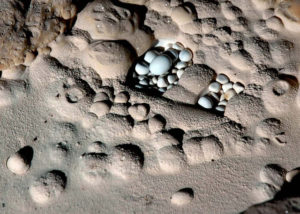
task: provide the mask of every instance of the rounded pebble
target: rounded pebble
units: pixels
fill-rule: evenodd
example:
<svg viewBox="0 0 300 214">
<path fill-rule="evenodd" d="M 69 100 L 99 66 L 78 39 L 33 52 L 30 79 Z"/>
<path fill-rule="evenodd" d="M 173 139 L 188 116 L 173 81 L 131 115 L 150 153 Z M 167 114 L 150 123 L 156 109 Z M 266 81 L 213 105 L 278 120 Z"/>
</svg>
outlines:
<svg viewBox="0 0 300 214">
<path fill-rule="evenodd" d="M 159 88 L 158 90 L 163 93 L 166 92 L 166 88 Z"/>
<path fill-rule="evenodd" d="M 97 117 L 100 117 L 105 115 L 109 113 L 110 109 L 110 106 L 105 102 L 97 102 L 93 104 L 92 105 L 90 109 L 90 113 L 91 112 L 97 115 Z"/>
<path fill-rule="evenodd" d="M 225 94 L 223 92 L 220 97 L 220 101 L 221 101 L 225 100 Z"/>
<path fill-rule="evenodd" d="M 216 82 L 214 82 L 210 84 L 208 88 L 208 90 L 212 92 L 217 93 L 220 91 L 221 87 L 220 83 Z"/>
<path fill-rule="evenodd" d="M 168 85 L 165 79 L 163 78 L 165 77 L 159 77 L 157 82 L 157 86 L 161 88 L 167 87 Z"/>
<path fill-rule="evenodd" d="M 137 121 L 141 121 L 145 119 L 147 116 L 149 112 L 149 110 L 147 106 L 143 104 L 135 104 L 131 106 L 128 109 L 128 111 L 130 115 L 133 119 Z"/>
<path fill-rule="evenodd" d="M 207 96 L 204 96 L 199 99 L 198 104 L 202 107 L 207 109 L 211 109 L 213 106 L 213 102 L 211 98 Z"/>
<path fill-rule="evenodd" d="M 181 78 L 182 74 L 183 76 L 184 70 L 183 69 L 179 69 L 176 74 L 177 74 L 177 77 L 180 78 Z"/>
<path fill-rule="evenodd" d="M 61 195 L 65 188 L 67 180 L 67 178 L 63 172 L 57 170 L 53 170 L 53 171 L 48 172 L 43 175 L 32 183 L 29 189 L 29 192 L 32 199 L 35 202 L 42 205 L 49 203 L 56 199 Z"/>
<path fill-rule="evenodd" d="M 237 82 L 233 84 L 233 88 L 236 92 L 238 94 L 244 91 L 244 87 L 245 88 L 243 84 L 239 82 Z"/>
<path fill-rule="evenodd" d="M 177 42 L 176 43 L 172 45 L 172 49 L 173 48 L 177 50 L 183 50 L 184 48 L 184 47 L 181 43 Z"/>
<path fill-rule="evenodd" d="M 158 78 L 157 77 L 153 77 L 152 80 L 154 84 L 157 84 L 158 80 Z"/>
<path fill-rule="evenodd" d="M 225 106 L 221 105 L 220 105 L 216 107 L 216 110 L 220 112 L 224 112 L 225 110 Z"/>
<path fill-rule="evenodd" d="M 155 75 L 161 75 L 167 72 L 171 68 L 172 64 L 172 60 L 168 56 L 164 55 L 159 55 L 161 56 L 157 56 L 151 63 L 149 67 L 151 73 Z"/>
<path fill-rule="evenodd" d="M 142 89 L 144 87 L 141 85 L 137 85 L 139 84 L 135 85 L 135 88 Z"/>
<path fill-rule="evenodd" d="M 180 69 L 186 68 L 187 67 L 187 63 L 181 61 L 179 62 L 175 65 L 175 68 Z"/>
<path fill-rule="evenodd" d="M 140 63 L 137 63 L 135 67 L 135 72 L 136 70 L 137 74 L 141 75 L 145 75 L 149 73 L 149 69 L 148 66 L 144 65 Z"/>
<path fill-rule="evenodd" d="M 14 154 L 9 157 L 6 164 L 8 169 L 15 174 L 19 175 L 23 175 L 29 170 L 31 162 L 33 155 L 33 149 L 29 146 L 25 146 L 27 147 L 24 147 Z"/>
<path fill-rule="evenodd" d="M 108 100 L 109 100 L 109 96 L 104 92 L 100 92 L 96 94 L 93 100 L 95 102 L 103 101 Z"/>
<path fill-rule="evenodd" d="M 179 55 L 179 59 L 183 62 L 189 62 L 192 58 L 193 55 L 192 54 L 191 50 L 187 49 L 183 49 L 185 50 L 180 51 Z"/>
<path fill-rule="evenodd" d="M 228 102 L 227 100 L 223 100 L 221 101 L 220 101 L 218 105 L 221 105 L 226 106 Z"/>
<path fill-rule="evenodd" d="M 190 188 L 184 188 L 186 189 L 182 189 L 174 193 L 171 198 L 171 203 L 174 205 L 179 206 L 183 206 L 188 204 L 192 201 L 194 197 L 194 193 L 192 189 Z"/>
<path fill-rule="evenodd" d="M 229 89 L 224 95 L 225 99 L 228 100 L 229 100 L 237 94 L 235 90 L 233 89 Z"/>
<path fill-rule="evenodd" d="M 225 93 L 234 86 L 233 85 L 233 84 L 229 82 L 230 83 L 226 83 L 222 85 L 222 89 Z"/>
<path fill-rule="evenodd" d="M 229 82 L 229 78 L 224 74 L 219 74 L 218 76 L 217 74 L 216 81 L 222 84 L 225 84 Z"/>
<path fill-rule="evenodd" d="M 118 93 L 115 97 L 114 100 L 115 103 L 127 103 L 129 99 L 129 96 L 127 92 L 122 92 Z"/>
<path fill-rule="evenodd" d="M 165 126 L 166 123 L 164 118 L 163 117 L 159 115 L 155 115 L 155 116 L 149 119 L 148 122 L 148 126 L 151 133 L 155 133 L 163 130 Z"/>
<path fill-rule="evenodd" d="M 168 91 L 170 89 L 173 88 L 173 85 L 168 85 L 167 88 Z"/>
<path fill-rule="evenodd" d="M 172 84 L 176 81 L 177 77 L 176 73 L 174 76 L 174 74 L 172 75 L 173 74 L 170 75 L 169 74 L 167 78 L 169 83 Z"/>
<path fill-rule="evenodd" d="M 149 51 L 145 54 L 144 59 L 146 62 L 150 64 L 154 59 L 155 58 L 159 55 L 157 51 L 152 50 L 150 51 Z"/>
<path fill-rule="evenodd" d="M 148 85 L 148 81 L 144 79 L 142 80 L 140 80 L 139 83 L 141 85 L 147 86 Z"/>
</svg>

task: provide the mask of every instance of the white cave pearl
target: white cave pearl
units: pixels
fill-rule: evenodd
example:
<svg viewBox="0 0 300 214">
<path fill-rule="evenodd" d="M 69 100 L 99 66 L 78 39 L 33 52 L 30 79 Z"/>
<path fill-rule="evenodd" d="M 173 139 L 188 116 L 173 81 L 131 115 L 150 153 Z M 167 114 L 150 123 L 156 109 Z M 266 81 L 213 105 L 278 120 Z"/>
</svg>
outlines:
<svg viewBox="0 0 300 214">
<path fill-rule="evenodd" d="M 191 60 L 192 58 L 192 53 L 189 49 L 186 49 L 182 50 L 179 54 L 179 59 L 184 62 L 187 62 Z"/>
<path fill-rule="evenodd" d="M 150 51 L 149 51 L 145 54 L 144 59 L 146 62 L 151 63 L 153 60 L 155 58 L 159 55 L 157 51 L 152 50 Z"/>
<path fill-rule="evenodd" d="M 172 60 L 168 56 L 164 55 L 159 55 L 161 56 L 157 56 L 151 63 L 149 67 L 151 73 L 155 75 L 161 75 L 165 73 L 171 68 L 172 64 Z"/>
<path fill-rule="evenodd" d="M 204 108 L 209 109 L 211 109 L 213 106 L 213 102 L 211 98 L 207 96 L 204 96 L 200 98 L 198 102 L 198 104 Z"/>
<path fill-rule="evenodd" d="M 220 74 L 216 77 L 216 81 L 220 83 L 221 84 L 225 84 L 229 82 L 229 78 L 224 74 Z"/>
<path fill-rule="evenodd" d="M 146 65 L 139 63 L 137 63 L 135 67 L 135 71 L 140 75 L 147 75 L 145 74 L 149 73 L 149 69 Z"/>
<path fill-rule="evenodd" d="M 216 93 L 218 93 L 220 91 L 221 87 L 220 83 L 216 82 L 214 82 L 210 84 L 208 90 L 209 88 L 209 91 Z"/>
</svg>

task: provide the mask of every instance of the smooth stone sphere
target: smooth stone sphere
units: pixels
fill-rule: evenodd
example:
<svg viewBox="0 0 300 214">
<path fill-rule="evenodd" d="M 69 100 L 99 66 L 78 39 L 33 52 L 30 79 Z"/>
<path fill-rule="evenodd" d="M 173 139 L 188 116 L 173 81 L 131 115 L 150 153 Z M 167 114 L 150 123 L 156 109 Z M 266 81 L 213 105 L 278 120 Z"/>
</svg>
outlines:
<svg viewBox="0 0 300 214">
<path fill-rule="evenodd" d="M 167 87 L 168 85 L 166 81 L 163 77 L 159 77 L 158 81 L 157 82 L 157 86 L 161 88 Z"/>
<path fill-rule="evenodd" d="M 245 88 L 243 84 L 239 82 L 235 82 L 237 83 L 234 83 L 233 88 L 236 92 L 238 94 L 244 91 L 244 87 Z"/>
<path fill-rule="evenodd" d="M 147 66 L 140 63 L 137 63 L 135 67 L 135 71 L 140 75 L 145 75 L 149 73 L 149 68 Z"/>
<path fill-rule="evenodd" d="M 226 106 L 228 102 L 229 101 L 223 100 L 221 101 L 220 101 L 218 105 L 221 105 Z"/>
<path fill-rule="evenodd" d="M 145 54 L 144 59 L 146 62 L 150 64 L 154 59 L 155 58 L 159 55 L 158 52 L 154 51 L 154 50 L 150 51 L 149 51 Z"/>
<path fill-rule="evenodd" d="M 225 93 L 234 86 L 233 85 L 233 84 L 229 82 L 230 83 L 227 83 L 223 85 L 222 84 L 222 88 Z"/>
<path fill-rule="evenodd" d="M 183 76 L 184 70 L 183 69 L 179 69 L 176 74 L 177 74 L 177 77 L 180 78 L 181 78 L 182 74 Z"/>
<path fill-rule="evenodd" d="M 174 44 L 173 43 L 172 48 L 173 48 L 177 50 L 181 50 L 180 51 L 184 49 L 184 46 L 180 43 L 178 42 Z"/>
<path fill-rule="evenodd" d="M 187 63 L 181 61 L 179 62 L 175 65 L 175 68 L 179 69 L 183 69 L 187 67 Z"/>
<path fill-rule="evenodd" d="M 174 76 L 174 74 L 172 75 L 168 75 L 168 77 L 167 78 L 169 83 L 172 84 L 176 81 L 177 77 L 176 73 Z"/>
<path fill-rule="evenodd" d="M 221 87 L 220 83 L 216 82 L 214 82 L 210 84 L 208 88 L 209 90 L 210 91 L 216 93 L 218 93 L 220 91 Z"/>
<path fill-rule="evenodd" d="M 192 52 L 190 50 L 186 49 L 182 50 L 179 54 L 179 59 L 183 62 L 189 62 L 192 58 Z"/>
<path fill-rule="evenodd" d="M 198 104 L 202 107 L 207 109 L 211 109 L 213 106 L 213 102 L 211 98 L 207 96 L 204 96 L 199 99 Z"/>
<path fill-rule="evenodd" d="M 218 107 L 217 105 L 216 110 L 220 112 L 224 112 L 225 110 L 225 106 L 221 105 L 219 106 Z"/>
<path fill-rule="evenodd" d="M 220 101 L 221 101 L 225 100 L 225 94 L 223 92 L 220 97 Z"/>
<path fill-rule="evenodd" d="M 154 84 L 157 84 L 158 80 L 157 77 L 153 77 L 152 80 Z"/>
<path fill-rule="evenodd" d="M 224 74 L 219 74 L 216 79 L 216 81 L 222 84 L 225 84 L 229 82 L 229 78 Z"/>
<path fill-rule="evenodd" d="M 164 55 L 159 55 L 161 56 L 156 57 L 151 63 L 149 67 L 151 73 L 155 75 L 161 75 L 167 72 L 171 68 L 172 64 L 172 60 L 168 56 Z"/>
<path fill-rule="evenodd" d="M 165 88 L 159 88 L 158 90 L 163 93 L 166 92 L 167 89 Z"/>
</svg>

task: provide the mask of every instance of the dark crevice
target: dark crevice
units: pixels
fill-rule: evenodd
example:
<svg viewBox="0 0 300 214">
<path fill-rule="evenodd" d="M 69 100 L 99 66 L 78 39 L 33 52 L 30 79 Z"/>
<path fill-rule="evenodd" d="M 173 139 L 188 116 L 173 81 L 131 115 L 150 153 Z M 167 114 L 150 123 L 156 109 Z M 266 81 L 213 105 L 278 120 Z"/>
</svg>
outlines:
<svg viewBox="0 0 300 214">
<path fill-rule="evenodd" d="M 27 146 L 24 147 L 18 151 L 18 154 L 24 159 L 25 163 L 29 164 L 29 166 L 31 162 L 33 157 L 34 152 L 32 148 L 33 147 Z"/>
</svg>

